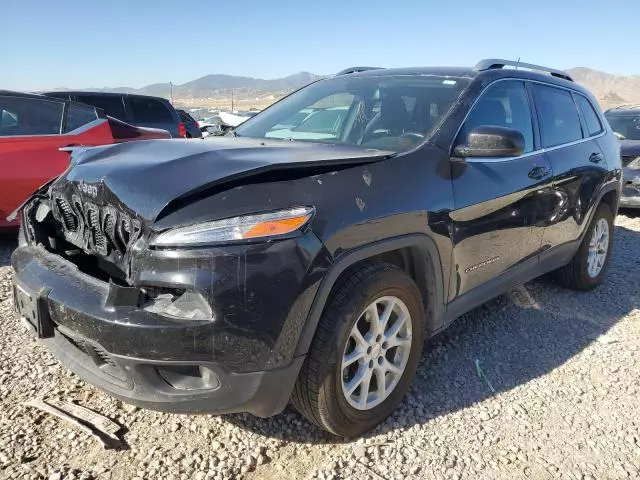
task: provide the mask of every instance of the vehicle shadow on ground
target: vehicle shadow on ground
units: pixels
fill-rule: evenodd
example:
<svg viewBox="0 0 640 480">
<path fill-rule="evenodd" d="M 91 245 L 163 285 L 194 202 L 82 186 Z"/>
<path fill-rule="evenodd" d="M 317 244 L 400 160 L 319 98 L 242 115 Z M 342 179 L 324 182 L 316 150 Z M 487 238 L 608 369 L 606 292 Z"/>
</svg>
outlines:
<svg viewBox="0 0 640 480">
<path fill-rule="evenodd" d="M 578 292 L 564 289 L 550 278 L 539 279 L 494 300 L 463 316 L 445 332 L 427 342 L 417 375 L 401 409 L 373 431 L 369 436 L 426 423 L 440 416 L 469 407 L 494 395 L 508 391 L 550 372 L 578 354 L 604 334 L 623 317 L 640 306 L 640 237 L 640 233 L 617 226 L 613 256 L 608 277 L 604 284 L 590 292 Z M 340 443 L 344 441 L 317 430 L 291 409 L 271 419 L 261 419 L 247 415 L 231 415 L 227 417 L 230 422 L 260 434 L 289 441 L 309 443 Z M 487 382 L 479 377 L 476 368 L 477 359 L 496 393 L 491 391 Z"/>
<path fill-rule="evenodd" d="M 0 233 L 0 267 L 10 266 L 10 258 L 13 251 L 17 246 L 17 241 L 16 234 Z"/>
</svg>

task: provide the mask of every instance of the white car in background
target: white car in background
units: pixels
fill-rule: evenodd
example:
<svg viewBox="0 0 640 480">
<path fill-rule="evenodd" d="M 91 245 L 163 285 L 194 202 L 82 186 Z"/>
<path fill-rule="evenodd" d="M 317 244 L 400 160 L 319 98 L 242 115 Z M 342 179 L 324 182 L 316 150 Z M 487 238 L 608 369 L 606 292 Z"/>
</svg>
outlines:
<svg viewBox="0 0 640 480">
<path fill-rule="evenodd" d="M 238 126 L 259 112 L 253 111 L 240 114 L 234 114 L 225 112 L 221 112 L 211 117 L 205 119 L 198 122 L 204 137 L 212 135 L 220 135 L 233 128 Z"/>
</svg>

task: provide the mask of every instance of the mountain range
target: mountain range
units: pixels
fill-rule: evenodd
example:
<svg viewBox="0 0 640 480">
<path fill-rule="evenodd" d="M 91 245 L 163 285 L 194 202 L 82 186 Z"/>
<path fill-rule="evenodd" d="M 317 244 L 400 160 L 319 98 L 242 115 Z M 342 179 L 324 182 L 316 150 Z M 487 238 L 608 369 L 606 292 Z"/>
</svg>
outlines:
<svg viewBox="0 0 640 480">
<path fill-rule="evenodd" d="M 219 74 L 208 75 L 180 85 L 165 83 L 156 83 L 137 89 L 127 87 L 109 88 L 94 88 L 90 90 L 146 94 L 169 98 L 172 94 L 176 104 L 184 106 L 203 106 L 214 107 L 227 106 L 233 97 L 236 104 L 246 108 L 250 106 L 263 107 L 289 92 L 326 76 L 305 72 L 301 72 L 282 78 L 268 80 L 257 78 Z M 610 74 L 584 67 L 578 67 L 566 70 L 575 80 L 593 92 L 604 109 L 626 103 L 640 103 L 640 75 L 623 76 Z"/>
<path fill-rule="evenodd" d="M 624 104 L 640 104 L 640 75 L 632 75 L 628 76 L 618 75 L 614 75 L 584 67 L 579 67 L 566 70 L 574 80 L 588 89 L 594 94 L 603 108 L 608 108 Z"/>
</svg>

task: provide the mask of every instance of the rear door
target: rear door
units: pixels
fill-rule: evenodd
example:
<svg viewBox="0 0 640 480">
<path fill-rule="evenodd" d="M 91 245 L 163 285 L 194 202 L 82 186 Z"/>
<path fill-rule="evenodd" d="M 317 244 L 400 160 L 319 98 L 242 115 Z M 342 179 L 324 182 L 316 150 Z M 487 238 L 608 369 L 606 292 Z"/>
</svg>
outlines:
<svg viewBox="0 0 640 480">
<path fill-rule="evenodd" d="M 99 118 L 95 108 L 86 107 L 67 102 L 29 97 L 11 96 L 0 96 L 0 228 L 18 224 L 17 220 L 10 224 L 5 218 L 40 186 L 64 171 L 68 167 L 69 154 L 58 149 L 62 147 L 74 145 L 98 145 L 112 142 L 111 130 L 106 120 Z"/>
<path fill-rule="evenodd" d="M 519 130 L 525 138 L 525 150 L 521 156 L 509 158 L 467 158 L 465 162 L 453 165 L 453 184 L 455 209 L 450 213 L 453 223 L 454 259 L 457 271 L 456 294 L 462 295 L 478 287 L 495 285 L 489 281 L 510 283 L 511 275 L 523 275 L 536 266 L 544 228 L 538 221 L 543 212 L 545 191 L 551 184 L 552 173 L 550 164 L 538 144 L 529 93 L 523 81 L 514 79 L 496 81 L 486 89 L 472 108 L 453 146 L 465 143 L 469 132 L 477 126 L 494 125 Z M 516 270 L 521 264 L 524 269 Z"/>
<path fill-rule="evenodd" d="M 131 113 L 132 119 L 132 123 L 139 126 L 163 129 L 169 131 L 175 137 L 179 137 L 178 127 L 179 119 L 173 113 L 165 102 L 155 98 L 149 97 L 130 95 L 128 98 L 128 107 Z"/>
<path fill-rule="evenodd" d="M 550 216 L 546 219 L 546 227 L 543 240 L 543 248 L 547 250 L 578 239 L 585 226 L 586 215 L 594 201 L 594 195 L 607 173 L 606 161 L 596 139 L 604 134 L 604 128 L 589 99 L 579 93 L 559 87 L 543 84 L 531 84 L 538 117 L 542 145 L 551 164 L 554 173 L 552 195 L 548 196 Z"/>
</svg>

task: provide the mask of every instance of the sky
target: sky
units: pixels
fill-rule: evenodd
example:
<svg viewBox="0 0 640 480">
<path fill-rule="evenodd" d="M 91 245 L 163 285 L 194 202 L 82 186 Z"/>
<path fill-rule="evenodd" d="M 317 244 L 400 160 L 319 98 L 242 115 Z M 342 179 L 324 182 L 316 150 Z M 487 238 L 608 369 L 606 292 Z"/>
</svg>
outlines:
<svg viewBox="0 0 640 480">
<path fill-rule="evenodd" d="M 449 66 L 472 66 L 483 58 L 506 58 L 563 69 L 584 66 L 615 74 L 640 74 L 640 58 L 635 37 L 640 17 L 640 0 L 614 0 L 604 3 L 593 0 L 418 0 L 294 0 L 213 0 L 202 2 L 181 2 L 174 0 L 30 0 L 26 1 L 0 0 L 0 88 L 31 90 L 58 87 L 78 88 L 139 87 L 158 82 L 181 84 L 209 74 L 219 73 L 266 78 L 277 78 L 303 71 L 327 75 L 352 65 L 369 65 L 386 67 L 442 65 Z"/>
</svg>

